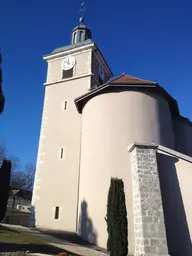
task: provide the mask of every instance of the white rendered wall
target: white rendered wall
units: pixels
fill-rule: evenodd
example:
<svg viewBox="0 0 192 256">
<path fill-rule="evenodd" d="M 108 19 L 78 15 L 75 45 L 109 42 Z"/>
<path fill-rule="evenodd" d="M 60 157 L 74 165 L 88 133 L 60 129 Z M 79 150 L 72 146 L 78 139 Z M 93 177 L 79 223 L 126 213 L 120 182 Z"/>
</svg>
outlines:
<svg viewBox="0 0 192 256">
<path fill-rule="evenodd" d="M 132 187 L 131 176 L 130 157 L 127 146 L 134 142 L 154 142 L 174 148 L 174 138 L 172 128 L 172 120 L 167 101 L 159 95 L 147 94 L 141 91 L 123 91 L 115 93 L 108 93 L 97 96 L 88 101 L 83 110 L 82 131 L 81 161 L 80 178 L 79 220 L 79 233 L 87 233 L 83 236 L 91 240 L 94 236 L 98 245 L 102 247 L 106 247 L 107 235 L 106 224 L 104 218 L 106 215 L 107 196 L 111 177 L 115 177 L 122 178 L 124 182 L 125 188 L 128 216 L 129 242 L 129 251 L 131 254 L 134 250 L 133 220 L 132 205 Z M 82 205 L 86 206 L 86 211 L 83 209 L 87 216 L 88 223 L 91 223 L 92 233 L 89 237 L 90 230 L 81 232 Z"/>
<path fill-rule="evenodd" d="M 189 156 L 192 156 L 192 125 L 191 125 L 185 121 L 181 119 L 175 119 L 174 122 L 175 139 L 176 149 L 178 151 Z"/>
<path fill-rule="evenodd" d="M 75 55 L 77 63 L 74 69 L 74 79 L 62 80 L 61 62 L 64 57 L 50 61 L 48 65 L 48 71 L 46 85 L 45 95 L 40 138 L 36 173 L 32 204 L 34 208 L 34 220 L 33 222 L 36 227 L 71 231 L 76 231 L 77 206 L 79 165 L 80 155 L 81 127 L 81 116 L 77 111 L 74 101 L 75 98 L 82 94 L 87 92 L 90 86 L 91 60 L 91 51 L 89 50 Z M 54 219 L 55 209 L 58 205 L 59 209 L 59 219 Z M 63 160 L 60 159 L 60 149 L 63 148 Z M 64 110 L 64 102 L 67 101 L 67 111 Z"/>
</svg>

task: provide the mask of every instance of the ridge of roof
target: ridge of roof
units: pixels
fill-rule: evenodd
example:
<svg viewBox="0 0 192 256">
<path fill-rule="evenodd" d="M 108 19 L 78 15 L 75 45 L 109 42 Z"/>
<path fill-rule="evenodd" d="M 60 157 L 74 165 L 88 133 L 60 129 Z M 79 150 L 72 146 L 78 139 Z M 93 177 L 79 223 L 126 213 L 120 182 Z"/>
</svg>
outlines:
<svg viewBox="0 0 192 256">
<path fill-rule="evenodd" d="M 147 80 L 132 76 L 125 74 L 127 73 L 122 73 L 121 75 L 109 81 L 110 84 L 143 84 L 154 85 L 157 83 L 152 81 Z"/>
<path fill-rule="evenodd" d="M 104 84 L 90 90 L 86 93 L 74 99 L 77 108 L 80 113 L 81 113 L 83 106 L 83 101 L 86 100 L 86 101 L 105 90 L 108 88 L 113 87 L 119 88 L 123 87 L 124 89 L 127 88 L 148 89 L 156 89 L 155 91 L 156 93 L 161 95 L 167 99 L 169 103 L 172 112 L 174 116 L 178 116 L 180 114 L 177 102 L 165 89 L 156 82 L 154 82 L 142 79 L 135 77 L 129 76 L 124 73 L 118 77 L 108 81 L 108 82 Z"/>
<path fill-rule="evenodd" d="M 76 98 L 75 101 L 79 101 L 78 100 L 88 96 L 89 95 L 95 94 L 97 92 L 104 89 L 104 88 L 112 86 L 121 85 L 126 86 L 124 85 L 132 86 L 130 85 L 136 86 L 138 85 L 142 87 L 142 86 L 146 87 L 150 87 L 150 86 L 154 87 L 158 86 L 162 88 L 163 89 L 158 83 L 147 80 L 141 79 L 136 77 L 130 76 L 124 73 L 121 74 L 121 75 L 117 77 L 110 80 L 104 84 L 101 85 L 96 87 L 95 88 L 90 90 L 86 93 Z"/>
</svg>

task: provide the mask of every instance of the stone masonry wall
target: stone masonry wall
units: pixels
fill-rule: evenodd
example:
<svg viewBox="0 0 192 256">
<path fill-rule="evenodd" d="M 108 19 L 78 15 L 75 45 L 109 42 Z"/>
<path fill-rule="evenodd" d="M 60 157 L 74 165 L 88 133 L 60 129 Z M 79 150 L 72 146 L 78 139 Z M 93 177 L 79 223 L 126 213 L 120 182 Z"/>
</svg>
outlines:
<svg viewBox="0 0 192 256">
<path fill-rule="evenodd" d="M 160 187 L 159 180 L 156 157 L 156 150 L 155 146 L 149 145 L 151 146 L 133 145 L 129 150 L 131 153 L 132 171 L 133 193 L 133 207 L 134 223 L 135 245 L 135 256 L 169 256 L 168 251 L 166 234 L 164 221 L 164 217 Z"/>
</svg>

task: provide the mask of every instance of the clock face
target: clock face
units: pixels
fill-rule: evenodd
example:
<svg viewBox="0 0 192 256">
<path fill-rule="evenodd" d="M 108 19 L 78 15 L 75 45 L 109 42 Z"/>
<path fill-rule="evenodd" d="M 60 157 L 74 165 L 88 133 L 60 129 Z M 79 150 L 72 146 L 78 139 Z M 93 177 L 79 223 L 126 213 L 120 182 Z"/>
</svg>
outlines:
<svg viewBox="0 0 192 256">
<path fill-rule="evenodd" d="M 99 66 L 99 74 L 101 79 L 104 80 L 104 76 L 105 76 L 104 72 L 101 66 Z"/>
<path fill-rule="evenodd" d="M 63 70 L 69 70 L 73 68 L 76 62 L 75 57 L 73 56 L 67 56 L 67 58 L 66 56 L 62 62 L 61 66 Z"/>
</svg>

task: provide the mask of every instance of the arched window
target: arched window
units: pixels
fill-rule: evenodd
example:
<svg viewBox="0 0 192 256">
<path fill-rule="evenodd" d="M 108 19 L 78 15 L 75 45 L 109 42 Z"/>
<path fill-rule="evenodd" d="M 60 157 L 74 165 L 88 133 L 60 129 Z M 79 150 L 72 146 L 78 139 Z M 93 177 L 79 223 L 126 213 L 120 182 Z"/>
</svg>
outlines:
<svg viewBox="0 0 192 256">
<path fill-rule="evenodd" d="M 79 42 L 82 42 L 83 40 L 83 31 L 80 31 L 79 34 Z"/>
</svg>

